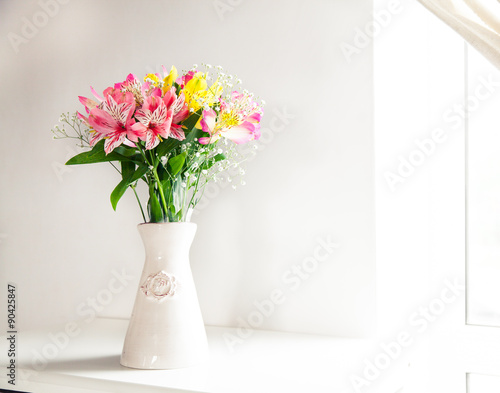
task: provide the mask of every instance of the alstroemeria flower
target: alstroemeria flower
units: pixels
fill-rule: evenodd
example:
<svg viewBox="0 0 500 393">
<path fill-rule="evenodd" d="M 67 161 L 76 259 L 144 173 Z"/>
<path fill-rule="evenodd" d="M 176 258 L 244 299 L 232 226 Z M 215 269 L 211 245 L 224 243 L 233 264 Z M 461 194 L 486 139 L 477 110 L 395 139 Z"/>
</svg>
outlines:
<svg viewBox="0 0 500 393">
<path fill-rule="evenodd" d="M 185 102 L 184 94 L 182 93 L 177 97 L 175 91 L 173 87 L 164 94 L 163 100 L 167 108 L 168 109 L 172 109 L 173 114 L 171 128 L 171 137 L 180 140 L 184 140 L 185 138 L 184 132 L 182 131 L 182 127 L 179 123 L 185 120 L 189 115 L 189 110 L 187 105 Z"/>
<path fill-rule="evenodd" d="M 206 80 L 206 75 L 201 72 L 195 72 L 191 71 L 182 77 L 183 81 L 179 83 L 179 78 L 177 81 L 182 87 L 182 92 L 184 95 L 186 103 L 191 110 L 195 112 L 202 106 L 198 101 L 201 92 L 206 90 L 208 86 Z"/>
<path fill-rule="evenodd" d="M 96 133 L 90 141 L 91 146 L 104 137 L 106 140 L 104 147 L 106 154 L 108 154 L 124 142 L 127 138 L 133 142 L 137 142 L 138 138 L 143 135 L 132 128 L 135 122 L 132 117 L 135 107 L 135 102 L 132 93 L 128 92 L 124 93 L 117 90 L 113 91 L 108 91 L 106 98 L 99 107 L 95 107 L 90 110 L 90 114 L 88 118 L 89 124 Z"/>
<path fill-rule="evenodd" d="M 259 139 L 261 135 L 260 128 L 260 123 L 262 110 L 249 94 L 245 94 L 234 91 L 231 95 L 229 101 L 220 100 L 220 111 L 218 115 L 213 109 L 203 111 L 202 119 L 200 123 L 203 131 L 209 133 L 210 137 L 203 137 L 198 140 L 202 144 L 212 143 L 216 141 L 222 136 L 238 144 Z"/>
<path fill-rule="evenodd" d="M 149 82 L 155 87 L 162 87 L 160 86 L 164 83 L 163 82 L 159 74 L 155 73 L 156 74 L 150 73 L 144 77 L 144 82 Z"/>
<path fill-rule="evenodd" d="M 168 74 L 166 68 L 162 66 L 164 74 L 163 85 L 162 92 L 165 93 L 169 90 L 170 90 L 177 78 L 178 74 L 177 70 L 175 66 L 172 66 L 170 71 Z"/>
<path fill-rule="evenodd" d="M 149 97 L 153 96 L 157 97 L 161 97 L 162 93 L 161 88 L 155 86 L 150 82 L 148 81 L 143 84 L 141 90 L 142 95 L 144 99 L 144 100 Z"/>
<path fill-rule="evenodd" d="M 136 107 L 141 107 L 144 101 L 143 90 L 142 84 L 137 77 L 133 74 L 129 74 L 124 82 L 119 83 L 115 84 L 115 88 L 123 92 L 131 92 L 134 96 Z"/>
<path fill-rule="evenodd" d="M 199 75 L 203 75 L 204 74 L 196 70 L 192 70 L 174 80 L 181 88 L 184 88 L 189 81 L 196 75 L 199 74 Z"/>
<path fill-rule="evenodd" d="M 177 82 L 182 88 L 182 93 L 184 93 L 186 105 L 194 112 L 198 111 L 205 104 L 210 106 L 214 104 L 222 93 L 223 89 L 217 80 L 208 89 L 207 78 L 207 74 L 191 71 L 183 77 L 182 81 L 177 80 Z"/>
<path fill-rule="evenodd" d="M 79 100 L 85 107 L 87 114 L 89 114 L 91 109 L 92 109 L 98 106 L 98 103 L 97 103 L 91 99 L 82 96 L 78 96 Z"/>
<path fill-rule="evenodd" d="M 144 135 L 140 138 L 146 141 L 146 149 L 151 149 L 157 146 L 161 140 L 162 136 L 165 139 L 169 137 L 173 115 L 173 109 L 168 109 L 161 97 L 154 96 L 150 96 L 145 99 L 142 108 L 136 111 L 135 116 L 139 122 L 134 124 L 132 128 L 135 132 Z"/>
<path fill-rule="evenodd" d="M 224 90 L 216 80 L 209 89 L 206 78 L 207 80 L 207 74 L 200 72 L 191 71 L 181 78 L 178 78 L 177 83 L 185 84 L 180 92 L 184 95 L 187 106 L 191 112 L 196 112 L 204 106 L 212 106 L 218 99 Z M 200 119 L 195 126 L 196 128 L 201 129 Z"/>
<path fill-rule="evenodd" d="M 248 117 L 247 116 L 246 121 L 254 124 L 255 128 L 253 138 L 254 140 L 258 140 L 260 138 L 261 134 L 260 127 L 261 127 L 260 122 L 262 117 L 261 113 L 254 113 Z"/>
<path fill-rule="evenodd" d="M 203 137 L 198 139 L 199 143 L 204 145 L 215 142 L 220 138 L 220 133 L 217 133 L 216 126 L 216 121 L 217 113 L 212 109 L 204 110 L 200 122 L 203 132 L 209 133 L 210 137 Z"/>
<path fill-rule="evenodd" d="M 82 96 L 78 96 L 79 100 L 85 107 L 87 114 L 89 114 L 92 109 L 98 107 L 100 103 L 104 102 L 103 101 L 103 98 L 99 95 L 98 94 L 92 86 L 91 85 L 90 89 L 92 93 L 96 98 L 99 102 L 99 104 L 93 100 Z M 90 126 L 88 117 L 85 116 L 78 112 L 77 111 L 77 116 L 88 126 Z"/>
<path fill-rule="evenodd" d="M 245 143 L 256 138 L 254 134 L 256 130 L 256 126 L 252 122 L 246 121 L 233 126 L 224 126 L 221 122 L 217 122 L 217 113 L 212 109 L 204 110 L 201 122 L 202 131 L 209 133 L 210 137 L 205 137 L 199 138 L 199 143 L 204 144 L 214 143 L 222 136 L 232 141 L 237 144 Z"/>
<path fill-rule="evenodd" d="M 140 83 L 138 79 L 134 74 L 130 73 L 124 82 L 115 83 L 114 88 L 120 90 L 125 91 L 127 87 L 134 86 L 135 86 Z"/>
</svg>

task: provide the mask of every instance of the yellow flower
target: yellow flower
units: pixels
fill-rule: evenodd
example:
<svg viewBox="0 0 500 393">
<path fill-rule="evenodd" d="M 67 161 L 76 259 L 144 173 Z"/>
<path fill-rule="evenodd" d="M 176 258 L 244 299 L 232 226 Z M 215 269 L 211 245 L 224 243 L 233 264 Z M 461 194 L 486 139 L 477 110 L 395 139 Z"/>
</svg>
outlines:
<svg viewBox="0 0 500 393">
<path fill-rule="evenodd" d="M 149 81 L 154 87 L 158 87 L 160 86 L 162 82 L 159 77 L 155 74 L 149 73 L 144 77 L 144 81 L 146 82 Z"/>
<path fill-rule="evenodd" d="M 164 95 L 170 89 L 177 78 L 178 74 L 177 70 L 175 66 L 172 66 L 169 74 L 165 77 L 163 81 L 164 83 L 162 91 Z"/>
<path fill-rule="evenodd" d="M 184 93 L 185 101 L 192 112 L 196 112 L 206 104 L 211 106 L 215 103 L 222 93 L 223 89 L 217 81 L 207 90 L 208 85 L 206 80 L 207 74 L 198 71 L 186 85 L 182 91 Z M 195 127 L 201 130 L 201 116 Z"/>
<path fill-rule="evenodd" d="M 221 95 L 223 91 L 223 88 L 219 83 L 217 79 L 208 90 L 201 91 L 198 93 L 198 97 L 205 103 L 211 106 L 214 104 Z"/>
<path fill-rule="evenodd" d="M 201 72 L 196 72 L 193 76 L 191 80 L 187 83 L 182 91 L 184 93 L 185 101 L 189 108 L 195 112 L 200 109 L 203 104 L 199 102 L 203 91 L 207 89 L 206 75 Z"/>
</svg>

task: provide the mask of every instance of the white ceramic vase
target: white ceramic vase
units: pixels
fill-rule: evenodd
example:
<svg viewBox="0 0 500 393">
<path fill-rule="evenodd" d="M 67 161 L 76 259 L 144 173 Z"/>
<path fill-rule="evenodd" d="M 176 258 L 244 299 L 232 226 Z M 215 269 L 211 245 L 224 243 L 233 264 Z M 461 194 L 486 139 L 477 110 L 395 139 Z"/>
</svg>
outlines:
<svg viewBox="0 0 500 393">
<path fill-rule="evenodd" d="M 189 250 L 197 229 L 196 224 L 188 222 L 178 223 L 151 223 L 137 225 L 145 247 L 146 258 L 133 310 L 125 340 L 120 364 L 127 367 L 142 369 L 170 369 L 191 366 L 205 361 L 208 357 L 208 348 L 206 335 L 189 261 Z"/>
</svg>

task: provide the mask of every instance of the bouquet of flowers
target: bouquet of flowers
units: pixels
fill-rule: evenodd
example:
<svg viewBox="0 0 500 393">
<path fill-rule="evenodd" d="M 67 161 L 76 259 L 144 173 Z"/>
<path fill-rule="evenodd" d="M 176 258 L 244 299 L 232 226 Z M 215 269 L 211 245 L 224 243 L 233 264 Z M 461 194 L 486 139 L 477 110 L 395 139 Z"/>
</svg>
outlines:
<svg viewBox="0 0 500 393">
<path fill-rule="evenodd" d="M 174 66 L 169 72 L 163 66 L 163 78 L 159 73 L 146 75 L 142 83 L 134 74 L 129 74 L 125 80 L 105 89 L 101 97 L 91 86 L 95 100 L 84 97 L 78 97 L 86 110 L 86 115 L 77 112 L 73 115 L 63 114 L 60 119 L 63 124 L 62 128 L 57 126 L 52 130 L 56 138 L 77 138 L 82 146 L 90 149 L 71 158 L 65 165 L 71 165 L 110 162 L 121 175 L 121 180 L 111 193 L 111 204 L 115 211 L 118 202 L 128 188 L 133 190 L 146 223 L 146 215 L 135 187 L 142 181 L 146 183 L 149 196 L 147 207 L 149 222 L 174 222 L 189 221 L 189 215 L 200 199 L 206 184 L 217 179 L 217 174 L 233 165 L 237 165 L 235 145 L 259 139 L 263 101 L 257 102 L 252 94 L 245 90 L 241 92 L 233 89 L 242 81 L 222 72 L 221 66 L 214 69 L 208 64 L 202 72 L 196 66 L 180 76 Z M 70 126 L 77 135 L 68 134 L 64 125 Z"/>
</svg>

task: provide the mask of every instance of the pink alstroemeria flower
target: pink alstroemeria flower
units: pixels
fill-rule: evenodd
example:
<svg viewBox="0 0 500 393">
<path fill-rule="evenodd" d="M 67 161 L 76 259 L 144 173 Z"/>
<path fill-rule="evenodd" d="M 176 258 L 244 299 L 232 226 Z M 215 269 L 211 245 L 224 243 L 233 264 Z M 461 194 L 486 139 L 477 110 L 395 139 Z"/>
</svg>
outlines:
<svg viewBox="0 0 500 393">
<path fill-rule="evenodd" d="M 185 135 L 183 131 L 182 132 L 182 127 L 179 123 L 185 120 L 189 115 L 189 110 L 188 106 L 185 102 L 185 98 L 182 92 L 178 98 L 176 94 L 174 86 L 164 94 L 163 100 L 166 106 L 169 111 L 171 109 L 173 114 L 171 128 L 171 134 L 170 136 L 181 141 L 185 139 Z"/>
<path fill-rule="evenodd" d="M 173 109 L 168 109 L 161 97 L 154 95 L 146 98 L 142 107 L 136 111 L 135 116 L 139 122 L 135 123 L 132 127 L 133 131 L 143 135 L 141 139 L 145 140 L 146 144 L 146 149 L 150 150 L 158 145 L 162 137 L 166 139 L 169 137 L 173 115 Z"/>
<path fill-rule="evenodd" d="M 116 83 L 115 82 L 114 88 L 122 91 L 128 87 L 132 86 L 134 87 L 141 83 L 139 81 L 138 79 L 134 74 L 130 73 L 124 82 Z"/>
<path fill-rule="evenodd" d="M 261 136 L 261 130 L 260 132 L 261 124 L 260 126 L 261 117 L 262 117 L 261 113 L 253 113 L 253 114 L 247 117 L 246 120 L 247 121 L 253 124 L 254 124 L 255 128 L 254 130 L 253 137 L 254 140 L 258 140 Z"/>
<path fill-rule="evenodd" d="M 99 105 L 98 103 L 91 99 L 82 96 L 78 96 L 79 100 L 85 107 L 87 114 L 89 114 L 92 109 L 98 107 Z M 77 113 L 77 117 L 81 119 L 87 126 L 90 126 L 88 117 L 85 116 L 78 112 Z M 103 100 L 103 99 L 95 90 L 91 85 L 90 89 L 92 93 L 101 104 Z"/>
<path fill-rule="evenodd" d="M 249 141 L 259 139 L 261 135 L 260 124 L 262 113 L 262 108 L 253 100 L 253 96 L 247 93 L 241 93 L 237 91 L 233 91 L 229 100 L 220 99 L 220 110 L 218 116 L 213 109 L 203 111 L 203 117 L 201 121 L 202 130 L 211 136 L 198 139 L 201 144 L 206 144 L 215 142 L 222 136 L 233 141 L 237 144 L 245 143 Z"/>
<path fill-rule="evenodd" d="M 161 88 L 157 87 L 156 87 L 149 82 L 145 82 L 142 86 L 141 91 L 144 100 L 149 97 L 153 96 L 154 97 L 161 97 L 162 93 Z"/>
<path fill-rule="evenodd" d="M 107 155 L 127 139 L 133 142 L 137 142 L 139 137 L 144 135 L 131 127 L 136 123 L 132 118 L 135 108 L 135 101 L 132 93 L 128 92 L 124 93 L 112 88 L 106 95 L 106 101 L 103 101 L 99 107 L 95 107 L 90 110 L 90 114 L 88 118 L 88 122 L 95 132 L 95 134 L 89 143 L 92 146 L 101 139 L 106 138 L 104 149 Z"/>
<path fill-rule="evenodd" d="M 217 115 L 213 109 L 203 110 L 202 119 L 200 123 L 202 127 L 202 131 L 209 133 L 210 137 L 205 137 L 199 138 L 199 143 L 204 144 L 214 143 L 222 136 L 232 141 L 237 144 L 245 143 L 251 140 L 255 139 L 256 125 L 252 122 L 248 121 L 244 121 L 240 124 L 232 126 L 219 126 L 216 121 Z M 259 135 L 260 137 L 260 130 Z"/>
</svg>

